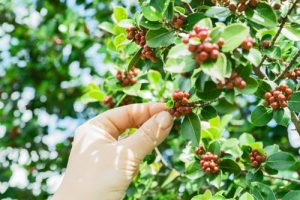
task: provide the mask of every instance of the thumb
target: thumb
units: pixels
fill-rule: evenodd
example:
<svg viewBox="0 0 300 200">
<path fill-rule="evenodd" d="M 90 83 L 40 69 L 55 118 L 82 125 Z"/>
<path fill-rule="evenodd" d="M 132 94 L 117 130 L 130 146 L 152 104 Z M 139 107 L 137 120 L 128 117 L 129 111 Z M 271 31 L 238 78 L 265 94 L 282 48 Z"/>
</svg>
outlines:
<svg viewBox="0 0 300 200">
<path fill-rule="evenodd" d="M 171 129 L 173 125 L 173 119 L 171 115 L 167 112 L 163 111 L 153 116 L 142 125 L 134 134 L 127 138 L 123 140 L 124 144 L 127 148 L 132 149 L 133 151 L 139 159 L 142 159 L 148 154 L 166 138 Z"/>
</svg>

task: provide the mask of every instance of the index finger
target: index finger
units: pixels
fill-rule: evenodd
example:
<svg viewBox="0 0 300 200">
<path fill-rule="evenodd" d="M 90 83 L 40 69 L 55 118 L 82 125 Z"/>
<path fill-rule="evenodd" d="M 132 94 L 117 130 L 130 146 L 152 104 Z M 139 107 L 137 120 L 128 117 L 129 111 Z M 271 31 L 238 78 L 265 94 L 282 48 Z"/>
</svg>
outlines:
<svg viewBox="0 0 300 200">
<path fill-rule="evenodd" d="M 112 109 L 105 112 L 99 115 L 92 119 L 89 123 L 90 123 L 104 130 L 110 134 L 116 139 L 120 136 L 119 135 L 129 128 L 134 128 L 138 127 L 154 115 L 158 113 L 167 109 L 166 103 L 145 103 L 141 104 L 133 104 Z"/>
</svg>

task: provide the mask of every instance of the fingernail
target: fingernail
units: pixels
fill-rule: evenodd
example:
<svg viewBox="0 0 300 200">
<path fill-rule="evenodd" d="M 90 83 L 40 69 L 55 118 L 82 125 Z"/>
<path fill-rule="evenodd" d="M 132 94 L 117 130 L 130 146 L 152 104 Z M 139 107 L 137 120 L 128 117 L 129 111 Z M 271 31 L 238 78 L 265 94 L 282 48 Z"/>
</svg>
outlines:
<svg viewBox="0 0 300 200">
<path fill-rule="evenodd" d="M 155 119 L 158 124 L 160 124 L 160 127 L 164 129 L 165 129 L 171 126 L 173 122 L 173 118 L 172 117 L 168 112 L 164 111 L 161 112 L 157 115 Z"/>
</svg>

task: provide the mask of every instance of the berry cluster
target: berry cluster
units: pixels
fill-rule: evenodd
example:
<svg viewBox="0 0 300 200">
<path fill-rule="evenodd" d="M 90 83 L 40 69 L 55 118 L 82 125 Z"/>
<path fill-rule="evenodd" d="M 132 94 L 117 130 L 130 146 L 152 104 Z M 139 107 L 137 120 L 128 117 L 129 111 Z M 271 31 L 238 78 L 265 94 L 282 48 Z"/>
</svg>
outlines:
<svg viewBox="0 0 300 200">
<path fill-rule="evenodd" d="M 210 173 L 214 173 L 214 174 L 219 172 L 219 169 L 217 165 L 219 162 L 219 157 L 217 155 L 210 153 L 212 152 L 208 152 L 202 155 L 201 154 L 201 158 L 200 163 L 203 171 L 208 174 Z"/>
<path fill-rule="evenodd" d="M 135 102 L 134 98 L 130 96 L 127 96 L 121 101 L 120 106 L 122 106 L 129 105 L 135 103 Z"/>
<path fill-rule="evenodd" d="M 172 20 L 172 23 L 174 27 L 178 29 L 180 28 L 185 24 L 186 18 L 184 15 L 175 15 Z"/>
<path fill-rule="evenodd" d="M 220 82 L 217 84 L 217 88 L 220 89 L 224 89 L 222 88 L 227 87 L 228 91 L 229 90 L 235 89 L 233 88 L 235 87 L 239 89 L 244 89 L 247 85 L 245 81 L 236 73 L 238 72 L 232 72 L 230 78 L 226 78 L 224 83 Z"/>
<path fill-rule="evenodd" d="M 130 72 L 125 72 L 123 73 L 122 71 L 118 71 L 117 74 L 117 78 L 120 82 L 122 86 L 126 86 L 135 84 L 136 83 L 136 79 L 135 78 L 138 74 L 138 73 L 135 67 L 133 67 L 128 71 Z"/>
<path fill-rule="evenodd" d="M 203 146 L 199 146 L 197 149 L 196 147 L 195 154 L 200 155 L 202 155 L 204 152 L 204 147 Z"/>
<path fill-rule="evenodd" d="M 248 37 L 244 39 L 241 45 L 241 46 L 244 50 L 249 51 L 253 46 L 253 39 L 249 37 Z"/>
<path fill-rule="evenodd" d="M 222 38 L 219 39 L 218 43 L 210 43 L 211 39 L 208 36 L 210 31 L 207 27 L 198 25 L 195 25 L 193 29 L 194 31 L 190 33 L 189 33 L 188 37 L 183 38 L 183 42 L 185 43 L 189 43 L 190 38 L 196 38 L 200 39 L 201 43 L 202 44 L 197 45 L 189 44 L 189 48 L 188 48 L 190 52 L 194 53 L 194 57 L 196 61 L 200 64 L 207 60 L 215 60 L 217 59 L 219 55 L 219 51 L 220 47 L 224 45 L 224 39 Z"/>
<path fill-rule="evenodd" d="M 174 104 L 173 108 L 169 109 L 169 113 L 174 116 L 176 117 L 180 117 L 184 115 L 188 114 L 192 112 L 192 109 L 189 103 L 189 99 L 188 101 L 189 96 L 190 96 L 188 92 L 184 92 L 177 90 L 173 93 L 172 97 L 174 102 Z"/>
<path fill-rule="evenodd" d="M 217 3 L 226 7 L 232 12 L 237 12 L 235 11 L 241 12 L 245 11 L 249 5 L 251 7 L 256 7 L 256 6 L 259 2 L 259 0 L 239 0 L 232 2 L 229 0 L 212 0 L 210 1 L 214 4 L 218 4 Z"/>
<path fill-rule="evenodd" d="M 109 108 L 113 108 L 114 107 L 114 103 L 113 98 L 112 96 L 106 96 L 103 101 L 103 104 L 107 106 Z"/>
<path fill-rule="evenodd" d="M 285 77 L 293 80 L 297 80 L 298 77 L 300 77 L 300 68 L 296 68 L 295 67 L 294 72 L 287 72 L 285 75 Z"/>
<path fill-rule="evenodd" d="M 249 153 L 249 155 L 251 162 L 252 166 L 256 167 L 257 166 L 260 164 L 265 161 L 266 157 L 258 152 L 258 150 L 254 149 Z"/>
<path fill-rule="evenodd" d="M 265 93 L 265 95 L 264 96 L 266 101 L 264 102 L 264 106 L 270 106 L 274 109 L 284 108 L 287 106 L 287 102 L 291 97 L 292 91 L 287 85 L 283 84 L 279 86 L 274 90 L 270 90 L 272 91 Z"/>
<path fill-rule="evenodd" d="M 145 59 L 145 58 L 149 59 L 153 62 L 156 62 L 157 61 L 157 57 L 156 57 L 154 52 L 148 45 L 144 45 L 143 49 L 141 53 L 141 59 Z"/>
<path fill-rule="evenodd" d="M 138 45 L 143 46 L 147 43 L 146 42 L 145 38 L 146 32 L 145 30 L 141 30 L 134 27 L 130 27 L 132 28 L 127 28 L 126 30 L 127 34 L 127 38 L 128 40 L 132 40 Z"/>
</svg>

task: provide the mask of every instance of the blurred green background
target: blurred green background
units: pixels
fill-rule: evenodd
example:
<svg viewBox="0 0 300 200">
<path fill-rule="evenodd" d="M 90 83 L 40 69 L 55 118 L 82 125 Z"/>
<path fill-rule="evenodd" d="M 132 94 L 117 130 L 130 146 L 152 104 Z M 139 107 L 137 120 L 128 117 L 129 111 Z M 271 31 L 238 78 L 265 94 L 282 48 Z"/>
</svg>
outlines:
<svg viewBox="0 0 300 200">
<path fill-rule="evenodd" d="M 99 103 L 88 107 L 79 100 L 83 93 L 83 89 L 87 84 L 92 82 L 98 84 L 102 82 L 99 76 L 109 69 L 109 64 L 103 64 L 110 56 L 101 42 L 104 35 L 97 26 L 102 22 L 110 20 L 111 10 L 115 5 L 132 6 L 134 2 L 127 1 L 85 0 L 0 0 L 0 148 L 0 199 L 47 199 L 56 189 L 61 179 L 61 175 L 66 165 L 74 130 L 82 121 L 99 113 Z"/>
</svg>

